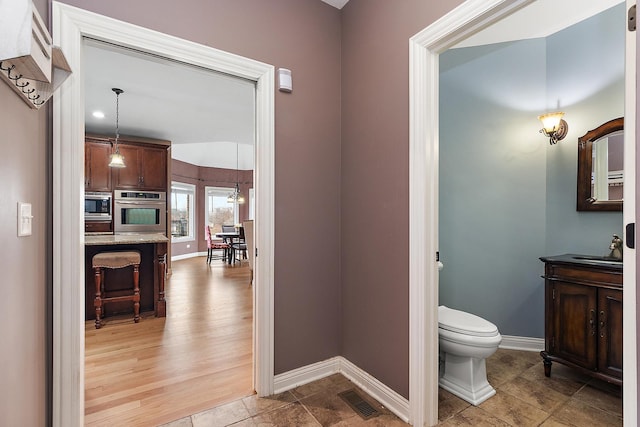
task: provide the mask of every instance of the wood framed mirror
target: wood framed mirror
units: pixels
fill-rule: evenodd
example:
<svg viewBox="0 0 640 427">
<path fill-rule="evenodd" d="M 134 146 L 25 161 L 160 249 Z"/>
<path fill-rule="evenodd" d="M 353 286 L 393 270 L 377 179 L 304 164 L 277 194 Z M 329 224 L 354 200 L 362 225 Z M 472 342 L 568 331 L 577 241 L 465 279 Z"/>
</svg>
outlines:
<svg viewBox="0 0 640 427">
<path fill-rule="evenodd" d="M 624 127 L 624 118 L 620 117 L 609 121 L 588 132 L 578 139 L 577 201 L 577 211 L 622 211 L 624 175 L 623 165 L 624 139 L 623 131 Z"/>
</svg>

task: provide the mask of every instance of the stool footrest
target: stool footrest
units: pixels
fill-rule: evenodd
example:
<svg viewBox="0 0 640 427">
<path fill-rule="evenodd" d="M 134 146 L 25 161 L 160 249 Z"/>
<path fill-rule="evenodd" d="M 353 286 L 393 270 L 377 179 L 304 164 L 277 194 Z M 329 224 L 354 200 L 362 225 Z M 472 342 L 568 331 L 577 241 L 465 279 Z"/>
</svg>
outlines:
<svg viewBox="0 0 640 427">
<path fill-rule="evenodd" d="M 137 298 L 139 301 L 139 294 L 137 297 L 132 295 L 127 295 L 123 296 L 107 297 L 102 297 L 101 299 L 103 303 L 108 302 L 112 302 L 131 301 L 135 301 Z"/>
</svg>

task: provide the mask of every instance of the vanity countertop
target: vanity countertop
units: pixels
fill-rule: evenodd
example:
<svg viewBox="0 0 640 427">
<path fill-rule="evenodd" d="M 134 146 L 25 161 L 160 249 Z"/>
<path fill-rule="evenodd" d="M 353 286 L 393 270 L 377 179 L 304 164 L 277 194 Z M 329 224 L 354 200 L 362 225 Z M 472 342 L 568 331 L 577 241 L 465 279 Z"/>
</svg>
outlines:
<svg viewBox="0 0 640 427">
<path fill-rule="evenodd" d="M 540 257 L 540 260 L 546 263 L 549 262 L 559 264 L 582 265 L 591 267 L 595 266 L 611 270 L 616 270 L 623 271 L 623 262 L 610 259 L 605 256 L 577 254 L 564 254 L 554 256 Z"/>
<path fill-rule="evenodd" d="M 159 243 L 168 242 L 168 239 L 165 235 L 157 233 L 142 233 L 138 234 L 90 234 L 85 235 L 85 246 L 106 245 L 144 244 L 149 243 Z"/>
</svg>

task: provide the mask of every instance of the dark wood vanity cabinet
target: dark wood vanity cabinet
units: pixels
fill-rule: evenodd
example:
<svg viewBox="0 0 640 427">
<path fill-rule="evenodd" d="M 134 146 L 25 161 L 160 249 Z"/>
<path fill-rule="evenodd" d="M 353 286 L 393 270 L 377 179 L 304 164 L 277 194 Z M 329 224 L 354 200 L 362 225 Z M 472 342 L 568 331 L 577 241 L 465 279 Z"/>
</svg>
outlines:
<svg viewBox="0 0 640 427">
<path fill-rule="evenodd" d="M 578 369 L 592 376 L 617 384 L 622 384 L 622 263 L 575 259 L 580 255 L 567 255 L 540 258 L 545 264 L 545 351 L 541 352 L 544 361 L 545 375 L 550 376 L 552 362 L 558 362 Z"/>
<path fill-rule="evenodd" d="M 114 172 L 115 180 L 115 189 L 136 189 L 147 190 L 166 191 L 167 185 L 167 149 L 163 147 L 156 147 L 141 145 L 134 145 L 122 142 L 119 146 L 119 150 L 125 159 L 126 167 L 118 170 Z"/>
<path fill-rule="evenodd" d="M 85 142 L 85 191 L 103 191 L 108 192 L 112 191 L 111 170 L 108 165 L 111 152 L 111 144 L 107 141 L 96 141 L 87 139 Z"/>
</svg>

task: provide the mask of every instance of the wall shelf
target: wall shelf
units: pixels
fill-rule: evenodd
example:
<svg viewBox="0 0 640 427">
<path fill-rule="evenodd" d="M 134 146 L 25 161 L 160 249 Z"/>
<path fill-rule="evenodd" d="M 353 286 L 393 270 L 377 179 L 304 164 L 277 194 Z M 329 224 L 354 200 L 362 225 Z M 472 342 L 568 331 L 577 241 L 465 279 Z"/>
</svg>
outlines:
<svg viewBox="0 0 640 427">
<path fill-rule="evenodd" d="M 71 74 L 71 70 L 60 48 L 52 46 L 52 39 L 44 23 L 31 0 L 13 0 L 5 2 L 0 2 L 0 79 L 4 81 L 33 109 L 37 109 L 44 105 L 63 81 Z"/>
</svg>

